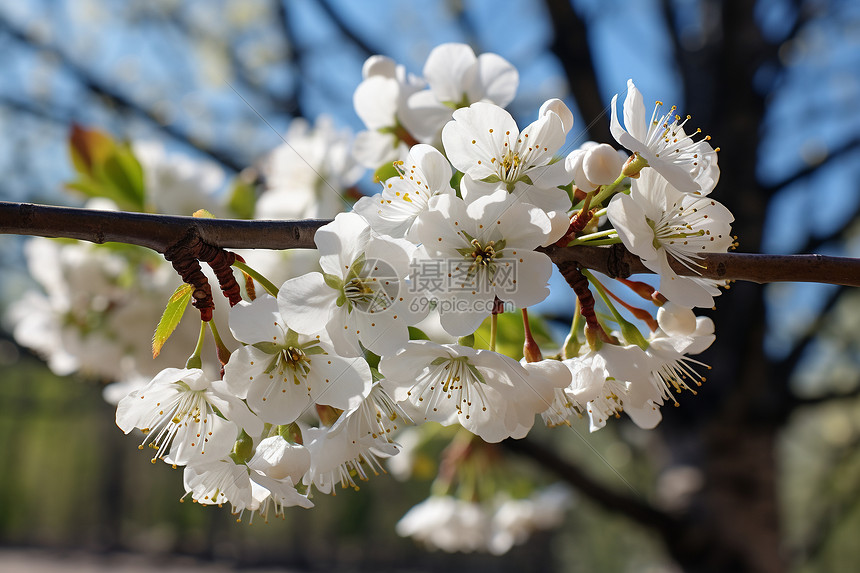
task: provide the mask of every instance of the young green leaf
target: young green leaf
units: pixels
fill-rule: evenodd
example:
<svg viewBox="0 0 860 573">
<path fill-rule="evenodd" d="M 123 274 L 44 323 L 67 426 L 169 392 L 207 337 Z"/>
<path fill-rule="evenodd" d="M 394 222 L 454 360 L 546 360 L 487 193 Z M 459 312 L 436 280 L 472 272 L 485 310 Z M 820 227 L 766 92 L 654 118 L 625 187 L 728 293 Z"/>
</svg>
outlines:
<svg viewBox="0 0 860 573">
<path fill-rule="evenodd" d="M 157 357 L 166 342 L 178 325 L 191 298 L 194 287 L 186 283 L 182 283 L 171 296 L 168 302 L 154 334 L 152 344 L 153 358 Z"/>
</svg>

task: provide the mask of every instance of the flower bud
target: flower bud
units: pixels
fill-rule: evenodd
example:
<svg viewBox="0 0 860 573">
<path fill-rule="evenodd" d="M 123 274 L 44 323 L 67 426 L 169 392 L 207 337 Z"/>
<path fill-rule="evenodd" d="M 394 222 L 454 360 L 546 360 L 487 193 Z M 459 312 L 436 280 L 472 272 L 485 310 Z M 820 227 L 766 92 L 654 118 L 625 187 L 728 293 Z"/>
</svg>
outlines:
<svg viewBox="0 0 860 573">
<path fill-rule="evenodd" d="M 390 58 L 380 55 L 373 55 L 366 60 L 362 67 L 362 77 L 365 79 L 372 76 L 381 76 L 389 78 L 394 78 L 396 73 L 396 63 Z"/>
<path fill-rule="evenodd" d="M 565 167 L 572 178 L 577 188 L 587 192 L 593 191 L 598 186 L 591 183 L 586 176 L 583 167 L 583 161 L 586 151 L 579 149 L 570 153 L 565 160 Z"/>
<path fill-rule="evenodd" d="M 538 362 L 544 359 L 543 358 L 539 346 L 533 336 L 530 327 L 527 310 L 522 308 L 523 323 L 524 327 L 524 341 L 523 352 L 525 360 L 530 363 L 533 362 Z"/>
<path fill-rule="evenodd" d="M 582 169 L 587 180 L 593 185 L 608 185 L 614 183 L 621 173 L 624 162 L 616 150 L 607 144 L 601 144 L 592 147 L 586 151 L 582 160 Z"/>
</svg>

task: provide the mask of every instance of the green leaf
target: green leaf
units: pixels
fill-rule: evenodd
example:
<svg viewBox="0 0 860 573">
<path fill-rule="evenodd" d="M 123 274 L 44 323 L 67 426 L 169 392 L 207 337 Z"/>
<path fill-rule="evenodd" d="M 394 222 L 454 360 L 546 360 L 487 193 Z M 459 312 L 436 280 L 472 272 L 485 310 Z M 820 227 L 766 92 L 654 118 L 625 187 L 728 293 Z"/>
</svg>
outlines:
<svg viewBox="0 0 860 573">
<path fill-rule="evenodd" d="M 455 170 L 451 178 L 450 183 L 451 187 L 455 190 L 457 197 L 462 198 L 460 187 L 460 183 L 464 174 L 461 172 Z"/>
<path fill-rule="evenodd" d="M 198 218 L 202 218 L 215 219 L 216 217 L 212 213 L 205 209 L 199 209 L 192 214 L 193 217 Z"/>
<path fill-rule="evenodd" d="M 193 285 L 182 283 L 171 296 L 154 334 L 152 344 L 153 358 L 157 357 L 166 342 L 178 325 L 191 298 L 192 293 L 194 289 Z"/>
<path fill-rule="evenodd" d="M 100 167 L 96 167 L 95 174 L 105 187 L 111 188 L 119 199 L 118 203 L 120 208 L 137 211 L 144 211 L 142 176 L 135 172 L 134 168 L 127 156 L 119 149 L 115 153 L 111 154 Z"/>
<path fill-rule="evenodd" d="M 88 129 L 73 123 L 69 138 L 69 150 L 72 163 L 76 171 L 82 175 L 92 177 L 94 166 L 99 165 L 116 149 L 116 142 L 108 133 L 95 129 Z"/>
<path fill-rule="evenodd" d="M 134 154 L 132 149 L 129 143 L 125 143 L 116 148 L 115 157 L 121 167 L 129 183 L 128 193 L 130 198 L 141 206 L 141 210 L 145 203 L 145 194 L 146 192 L 143 168 Z"/>
<path fill-rule="evenodd" d="M 87 178 L 82 178 L 76 181 L 66 183 L 66 188 L 72 190 L 77 191 L 88 197 L 102 197 L 110 199 L 119 205 L 124 201 L 117 190 L 98 181 Z"/>
<path fill-rule="evenodd" d="M 256 192 L 254 186 L 238 179 L 237 179 L 232 189 L 228 202 L 228 207 L 238 218 L 245 219 L 252 219 L 254 214 L 256 199 Z"/>
</svg>

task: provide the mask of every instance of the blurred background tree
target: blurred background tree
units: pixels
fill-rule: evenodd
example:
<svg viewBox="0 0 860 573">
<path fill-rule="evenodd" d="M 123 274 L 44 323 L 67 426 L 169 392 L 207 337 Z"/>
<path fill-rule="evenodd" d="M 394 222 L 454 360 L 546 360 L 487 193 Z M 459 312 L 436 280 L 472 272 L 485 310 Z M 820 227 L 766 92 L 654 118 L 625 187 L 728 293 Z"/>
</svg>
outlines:
<svg viewBox="0 0 860 573">
<path fill-rule="evenodd" d="M 631 76 L 647 98 L 675 103 L 720 146 L 721 181 L 713 195 L 733 211 L 742 252 L 858 254 L 860 195 L 860 4 L 849 0 L 606 0 L 367 2 L 336 0 L 101 1 L 97 0 L 13 2 L 0 1 L 0 167 L 7 174 L 0 186 L 2 199 L 60 204 L 70 201 L 61 184 L 72 177 L 66 144 L 71 123 L 93 126 L 129 139 L 161 139 L 170 149 L 215 162 L 235 177 L 281 141 L 268 125 L 283 134 L 292 118 L 331 115 L 340 126 L 361 127 L 351 105 L 363 61 L 371 54 L 387 54 L 417 74 L 431 47 L 456 40 L 504 56 L 521 71 L 520 90 L 510 109 L 522 123 L 549 97 L 563 97 L 578 115 L 567 151 L 587 140 L 610 141 L 607 104 Z M 411 541 L 396 539 L 392 524 L 427 492 L 424 483 L 394 486 L 389 478 L 372 479 L 359 494 L 345 492 L 336 499 L 317 496 L 317 510 L 288 515 L 285 524 L 236 526 L 227 514 L 175 504 L 182 491 L 175 472 L 151 465 L 123 440 L 97 387 L 54 377 L 9 339 L 0 340 L 0 442 L 5 461 L 0 468 L 0 544 L 175 553 L 230 560 L 244 566 L 275 563 L 301 569 L 524 570 L 761 572 L 850 570 L 860 564 L 860 401 L 860 293 L 835 286 L 782 284 L 765 287 L 738 283 L 722 296 L 713 313 L 718 339 L 701 360 L 714 366 L 698 397 L 685 397 L 681 408 L 664 410 L 664 422 L 648 434 L 622 422 L 597 434 L 539 431 L 510 447 L 518 459 L 568 481 L 580 491 L 579 503 L 560 532 L 537 537 L 505 558 L 416 554 Z M 24 274 L 19 238 L 1 237 L 3 305 L 32 287 Z M 572 298 L 556 297 L 541 310 L 566 325 L 573 309 Z M 360 186 L 367 193 L 376 191 L 368 176 Z"/>
</svg>

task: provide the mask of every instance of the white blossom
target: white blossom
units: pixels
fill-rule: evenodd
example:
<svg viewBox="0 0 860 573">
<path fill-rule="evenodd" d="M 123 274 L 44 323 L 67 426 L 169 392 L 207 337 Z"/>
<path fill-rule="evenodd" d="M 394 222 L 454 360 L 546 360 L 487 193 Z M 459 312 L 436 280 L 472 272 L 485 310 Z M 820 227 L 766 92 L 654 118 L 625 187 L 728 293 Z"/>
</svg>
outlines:
<svg viewBox="0 0 860 573">
<path fill-rule="evenodd" d="M 555 161 L 555 154 L 564 143 L 566 134 L 572 124 L 572 116 L 562 102 L 550 100 L 542 108 L 540 117 L 521 132 L 510 114 L 498 106 L 486 103 L 477 103 L 454 112 L 452 121 L 443 128 L 442 139 L 448 158 L 455 167 L 464 173 L 460 191 L 467 202 L 491 194 L 501 187 L 521 201 L 544 210 L 553 225 L 548 241 L 556 240 L 567 231 L 569 224 L 567 213 L 571 206 L 569 195 L 560 186 L 569 183 L 571 178 L 566 169 L 564 161 Z"/>
<path fill-rule="evenodd" d="M 720 294 L 715 281 L 694 276 L 681 276 L 669 265 L 669 256 L 695 272 L 699 266 L 697 260 L 702 252 L 726 252 L 732 242 L 731 230 L 732 214 L 721 204 L 709 198 L 680 192 L 658 173 L 650 169 L 643 169 L 639 179 L 634 179 L 630 194 L 617 194 L 610 202 L 607 215 L 627 249 L 639 257 L 645 266 L 660 275 L 660 292 L 677 305 L 689 307 L 713 307 L 713 297 Z"/>
<path fill-rule="evenodd" d="M 567 386 L 571 378 L 560 363 L 525 367 L 512 359 L 494 352 L 455 345 L 441 345 L 428 341 L 411 341 L 405 350 L 394 356 L 384 356 L 379 365 L 384 378 L 381 384 L 414 421 L 433 421 L 446 425 L 457 423 L 489 442 L 497 442 L 508 437 L 524 437 L 532 427 L 535 415 L 545 409 L 551 400 L 555 388 Z"/>
<path fill-rule="evenodd" d="M 311 467 L 302 480 L 307 487 L 313 485 L 320 492 L 326 494 L 335 494 L 337 485 L 359 489 L 356 480 L 367 481 L 369 472 L 375 475 L 385 472 L 380 460 L 396 455 L 399 449 L 396 444 L 375 438 L 368 434 L 356 436 L 347 431 L 338 431 L 334 428 L 302 428 L 305 444 L 311 454 Z"/>
<path fill-rule="evenodd" d="M 196 159 L 180 154 L 168 154 L 163 144 L 155 141 L 134 141 L 133 151 L 143 170 L 145 190 L 146 212 L 182 215 L 191 215 L 196 211 L 204 208 L 215 214 L 220 214 L 224 210 L 217 200 L 216 195 L 224 186 L 226 178 L 222 169 L 213 162 Z"/>
<path fill-rule="evenodd" d="M 422 243 L 413 256 L 413 288 L 424 298 L 438 301 L 441 325 L 450 334 L 460 336 L 471 334 L 491 312 L 495 297 L 523 308 L 538 303 L 548 295 L 547 283 L 552 271 L 552 264 L 547 255 L 533 250 L 549 237 L 552 226 L 544 212 L 533 205 L 520 203 L 503 189 L 494 194 L 477 199 L 468 205 L 459 198 L 443 195 L 432 198 L 428 209 L 417 218 L 414 227 L 415 237 Z M 440 261 L 442 266 L 433 271 L 434 261 Z"/>
<path fill-rule="evenodd" d="M 233 515 L 238 515 L 240 520 L 245 511 L 258 512 L 263 518 L 268 518 L 269 508 L 273 506 L 275 517 L 283 516 L 283 508 L 296 506 L 310 508 L 314 505 L 307 497 L 297 492 L 289 476 L 283 479 L 273 479 L 229 458 L 225 458 L 203 464 L 186 466 L 183 476 L 185 489 L 195 502 L 206 505 L 230 503 Z"/>
<path fill-rule="evenodd" d="M 346 130 L 337 130 L 331 118 L 322 115 L 312 126 L 300 117 L 292 121 L 284 137 L 285 142 L 270 152 L 260 163 L 260 170 L 265 179 L 265 189 L 256 202 L 255 219 L 289 219 L 330 218 L 345 210 L 349 206 L 343 196 L 345 190 L 356 183 L 364 171 L 352 158 L 352 134 Z"/>
<path fill-rule="evenodd" d="M 611 101 L 611 133 L 617 142 L 632 152 L 638 153 L 679 191 L 706 195 L 712 191 L 719 178 L 719 169 L 717 163 L 717 154 L 708 142 L 708 138 L 693 139 L 701 130 L 688 135 L 683 128 L 690 116 L 683 119 L 674 113 L 676 108 L 672 107 L 669 112 L 661 115 L 662 102 L 657 102 L 650 119 L 646 115 L 644 99 L 632 80 L 627 81 L 627 93 L 623 107 L 625 130 L 620 124 L 617 114 L 617 93 Z"/>
<path fill-rule="evenodd" d="M 577 187 L 584 191 L 591 191 L 602 185 L 612 184 L 620 175 L 625 159 L 613 148 L 606 144 L 597 144 L 593 142 L 589 142 L 567 156 L 565 163 L 567 169 Z"/>
<path fill-rule="evenodd" d="M 323 337 L 300 334 L 291 329 L 279 311 L 277 301 L 268 294 L 250 303 L 242 302 L 231 309 L 230 328 L 235 338 L 247 344 L 233 352 L 224 370 L 224 382 L 234 395 L 247 401 L 250 407 L 265 421 L 272 424 L 289 424 L 315 404 L 320 403 L 342 409 L 355 408 L 370 390 L 371 378 L 369 367 L 363 358 L 346 358 L 338 356 Z"/>
<path fill-rule="evenodd" d="M 471 47 L 465 44 L 449 43 L 437 46 L 430 52 L 423 69 L 423 76 L 428 85 L 427 89 L 416 92 L 408 98 L 409 113 L 404 116 L 404 125 L 420 141 L 431 143 L 438 139 L 440 130 L 451 118 L 453 110 L 468 106 L 478 101 L 493 103 L 503 108 L 514 99 L 519 81 L 518 71 L 506 60 L 495 53 L 484 53 L 477 57 Z"/>
<path fill-rule="evenodd" d="M 420 320 L 426 313 L 416 315 L 410 308 L 412 293 L 406 286 L 412 244 L 404 240 L 372 235 L 368 224 L 360 215 L 345 212 L 317 231 L 315 237 L 323 273 L 310 273 L 287 281 L 280 290 L 278 300 L 282 314 L 289 318 L 290 327 L 299 332 L 312 334 L 325 329 L 339 355 L 352 357 L 363 356 L 361 345 L 380 355 L 394 352 L 408 341 L 408 326 Z"/>
<path fill-rule="evenodd" d="M 400 174 L 383 182 L 383 191 L 373 196 L 361 198 L 352 209 L 366 219 L 373 231 L 379 234 L 400 238 L 408 236 L 414 222 L 418 215 L 427 209 L 430 198 L 439 194 L 454 195 L 450 183 L 452 172 L 450 163 L 436 148 L 425 144 L 418 144 L 411 148 L 405 163 L 394 163 Z"/>
<path fill-rule="evenodd" d="M 396 531 L 400 536 L 411 537 L 425 545 L 430 549 L 441 549 L 447 552 L 472 552 L 487 548 L 490 517 L 485 509 L 478 503 L 464 501 L 450 496 L 433 496 L 411 508 L 396 525 Z"/>
<path fill-rule="evenodd" d="M 230 451 L 241 427 L 251 435 L 257 435 L 262 431 L 263 423 L 248 410 L 244 403 L 230 393 L 221 380 L 211 381 L 202 370 L 169 368 L 162 371 L 144 387 L 131 393 L 118 403 L 116 415 L 117 426 L 126 434 L 136 427 L 146 434 L 143 444 L 149 443 L 156 451 L 154 459 L 165 457 L 166 462 L 178 465 L 220 459 Z"/>
<path fill-rule="evenodd" d="M 363 66 L 363 80 L 356 89 L 353 95 L 354 108 L 367 129 L 358 133 L 355 140 L 353 153 L 357 161 L 366 167 L 375 169 L 388 162 L 405 157 L 408 149 L 399 132 L 403 127 L 404 116 L 408 113 L 406 103 L 409 96 L 423 88 L 425 84 L 422 80 L 406 73 L 405 69 L 384 56 L 371 56 Z"/>
</svg>

